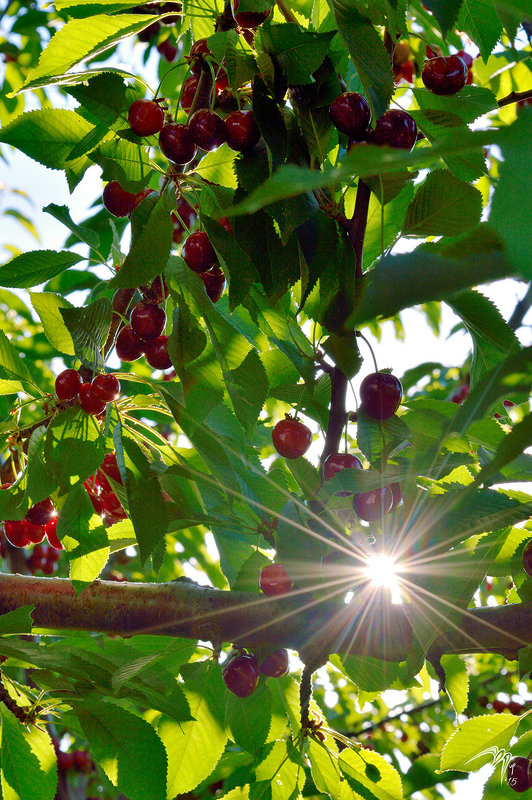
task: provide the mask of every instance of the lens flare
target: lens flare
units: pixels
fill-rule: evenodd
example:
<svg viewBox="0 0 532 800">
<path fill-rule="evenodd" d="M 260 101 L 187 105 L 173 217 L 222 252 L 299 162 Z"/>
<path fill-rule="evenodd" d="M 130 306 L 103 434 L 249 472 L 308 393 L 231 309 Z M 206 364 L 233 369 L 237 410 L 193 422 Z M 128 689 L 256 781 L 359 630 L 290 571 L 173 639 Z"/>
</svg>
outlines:
<svg viewBox="0 0 532 800">
<path fill-rule="evenodd" d="M 401 603 L 401 594 L 398 574 L 400 570 L 396 561 L 389 556 L 382 554 L 369 556 L 367 566 L 364 570 L 365 576 L 375 588 L 380 587 L 390 590 L 392 597 L 392 603 Z"/>
</svg>

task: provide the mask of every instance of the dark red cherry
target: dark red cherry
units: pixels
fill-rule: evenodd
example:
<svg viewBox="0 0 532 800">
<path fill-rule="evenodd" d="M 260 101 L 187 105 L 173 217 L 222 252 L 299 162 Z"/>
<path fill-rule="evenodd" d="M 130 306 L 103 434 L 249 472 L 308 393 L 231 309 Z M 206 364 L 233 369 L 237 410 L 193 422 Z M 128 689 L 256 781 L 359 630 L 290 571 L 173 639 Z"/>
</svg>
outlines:
<svg viewBox="0 0 532 800">
<path fill-rule="evenodd" d="M 21 548 L 27 546 L 31 541 L 28 536 L 22 521 L 4 521 L 4 529 L 6 537 L 13 546 Z"/>
<path fill-rule="evenodd" d="M 287 674 L 289 670 L 289 659 L 287 649 L 281 648 L 268 655 L 262 662 L 260 665 L 260 672 L 268 677 L 279 678 Z"/>
<path fill-rule="evenodd" d="M 105 208 L 113 215 L 117 217 L 123 217 L 128 216 L 131 212 L 135 195 L 127 191 L 116 181 L 110 181 L 104 188 L 102 198 Z"/>
<path fill-rule="evenodd" d="M 134 133 L 142 137 L 152 135 L 159 132 L 163 126 L 164 122 L 164 111 L 160 104 L 150 100 L 144 99 L 138 99 L 133 102 L 129 108 L 128 115 L 129 124 Z"/>
<path fill-rule="evenodd" d="M 73 753 L 74 766 L 76 770 L 85 773 L 91 772 L 93 767 L 92 760 L 88 752 L 83 750 L 78 750 Z"/>
<path fill-rule="evenodd" d="M 96 482 L 107 492 L 113 491 L 107 477 L 109 477 L 120 485 L 123 485 L 122 477 L 117 464 L 115 453 L 110 453 L 105 456 L 104 460 L 96 473 Z"/>
<path fill-rule="evenodd" d="M 417 126 L 412 116 L 406 112 L 398 109 L 391 109 L 381 116 L 377 122 L 375 130 L 374 139 L 375 143 L 381 145 L 387 145 L 395 148 L 411 150 L 415 143 L 417 138 Z"/>
<path fill-rule="evenodd" d="M 358 140 L 363 138 L 371 118 L 371 113 L 369 105 L 364 96 L 356 92 L 345 92 L 331 102 L 329 111 L 331 119 L 336 128 L 353 139 Z"/>
<path fill-rule="evenodd" d="M 199 275 L 205 286 L 208 297 L 214 304 L 218 301 L 222 295 L 225 287 L 225 280 L 224 273 L 220 270 L 216 272 L 214 269 Z"/>
<path fill-rule="evenodd" d="M 324 478 L 325 480 L 329 480 L 340 471 L 350 468 L 355 468 L 362 469 L 363 467 L 361 460 L 357 456 L 346 453 L 331 453 L 325 460 L 323 464 Z"/>
<path fill-rule="evenodd" d="M 45 525 L 53 519 L 57 517 L 57 512 L 51 498 L 46 498 L 46 499 L 37 503 L 28 510 L 25 519 L 35 525 Z"/>
<path fill-rule="evenodd" d="M 243 111 L 239 110 L 231 112 L 225 119 L 226 137 L 228 146 L 234 150 L 244 152 L 254 147 L 260 139 L 260 132 L 255 120 L 252 110 Z"/>
<path fill-rule="evenodd" d="M 196 150 L 196 146 L 191 133 L 187 125 L 176 123 L 169 123 L 164 125 L 159 134 L 159 146 L 164 155 L 171 161 L 179 165 L 187 164 L 194 157 Z"/>
<path fill-rule="evenodd" d="M 157 35 L 161 27 L 160 22 L 154 22 L 148 26 L 137 35 L 139 41 L 148 43 Z"/>
<path fill-rule="evenodd" d="M 140 303 L 132 309 L 130 316 L 130 325 L 134 333 L 144 342 L 152 341 L 160 335 L 164 329 L 166 322 L 166 315 L 164 309 L 154 303 Z"/>
<path fill-rule="evenodd" d="M 161 19 L 161 24 L 168 26 L 180 23 L 182 15 L 182 5 L 178 2 L 166 2 L 159 5 L 159 14 L 172 14 L 171 16 L 167 16 Z"/>
<path fill-rule="evenodd" d="M 228 233 L 233 234 L 233 230 L 231 224 L 226 216 L 222 217 L 218 220 L 218 224 L 222 225 Z"/>
<path fill-rule="evenodd" d="M 138 359 L 144 352 L 144 343 L 134 332 L 130 326 L 125 326 L 118 335 L 116 343 L 116 352 L 118 357 L 123 361 L 133 361 Z"/>
<path fill-rule="evenodd" d="M 77 370 L 71 369 L 66 369 L 57 376 L 55 383 L 55 391 L 59 400 L 64 401 L 72 400 L 79 395 L 79 390 L 83 382 L 81 376 Z"/>
<path fill-rule="evenodd" d="M 130 212 L 131 214 L 137 207 L 147 196 L 151 194 L 153 190 L 149 188 L 145 188 L 138 193 L 133 195 L 132 200 Z"/>
<path fill-rule="evenodd" d="M 459 50 L 456 55 L 460 57 L 464 62 L 469 71 L 470 68 L 471 69 L 474 59 L 470 54 L 463 50 Z"/>
<path fill-rule="evenodd" d="M 60 751 L 57 754 L 57 764 L 59 771 L 64 772 L 71 770 L 74 766 L 74 760 L 73 753 Z"/>
<path fill-rule="evenodd" d="M 271 8 L 265 11 L 257 12 L 250 11 L 238 13 L 239 0 L 234 0 L 233 15 L 235 20 L 240 27 L 247 29 L 253 29 L 259 26 L 267 19 L 271 12 Z"/>
<path fill-rule="evenodd" d="M 169 297 L 169 290 L 163 275 L 160 275 L 155 278 L 150 285 L 141 287 L 141 290 L 146 300 L 153 303 L 160 304 Z"/>
<path fill-rule="evenodd" d="M 522 756 L 518 756 L 511 759 L 508 763 L 506 777 L 507 783 L 510 788 L 516 792 L 521 793 L 532 787 L 532 762 L 527 758 Z"/>
<path fill-rule="evenodd" d="M 391 511 L 393 502 L 393 497 L 391 489 L 387 486 L 364 493 L 354 495 L 353 503 L 353 507 L 358 516 L 362 519 L 370 522 L 380 519 L 384 515 Z"/>
<path fill-rule="evenodd" d="M 39 544 L 43 541 L 45 534 L 45 525 L 39 524 L 34 524 L 27 519 L 27 516 L 23 521 L 23 532 L 31 542 L 35 544 Z"/>
<path fill-rule="evenodd" d="M 127 514 L 123 508 L 116 494 L 112 491 L 110 492 L 104 492 L 99 498 L 103 509 L 117 520 L 127 518 Z"/>
<path fill-rule="evenodd" d="M 153 369 L 165 370 L 170 368 L 172 364 L 167 348 L 168 336 L 159 336 L 158 338 L 148 343 L 145 350 L 145 356 L 148 363 Z"/>
<path fill-rule="evenodd" d="M 390 484 L 389 487 L 392 493 L 392 510 L 393 510 L 402 504 L 403 500 L 402 491 L 400 483 L 396 482 Z"/>
<path fill-rule="evenodd" d="M 259 588 L 268 596 L 275 596 L 284 594 L 291 591 L 292 587 L 291 580 L 282 564 L 269 564 L 261 569 L 259 576 Z"/>
<path fill-rule="evenodd" d="M 433 93 L 439 95 L 453 95 L 457 93 L 465 86 L 468 72 L 468 67 L 464 61 L 460 56 L 454 54 L 446 57 L 437 57 L 425 61 L 422 71 L 422 80 L 425 86 Z"/>
<path fill-rule="evenodd" d="M 184 111 L 188 113 L 192 105 L 195 96 L 199 81 L 199 75 L 193 75 L 186 79 L 183 85 L 180 98 L 180 104 Z"/>
<path fill-rule="evenodd" d="M 532 577 L 532 540 L 527 543 L 524 549 L 522 559 L 523 568 L 526 574 L 530 577 Z"/>
<path fill-rule="evenodd" d="M 196 231 L 188 236 L 183 244 L 182 253 L 183 258 L 188 267 L 193 271 L 200 274 L 206 272 L 214 266 L 216 261 L 216 255 L 214 250 L 206 233 L 202 231 Z"/>
<path fill-rule="evenodd" d="M 112 402 L 120 396 L 120 382 L 114 374 L 108 373 L 110 374 L 100 374 L 95 377 L 92 382 L 92 389 L 93 393 L 97 399 L 104 403 Z"/>
<path fill-rule="evenodd" d="M 80 395 L 81 406 L 85 412 L 91 415 L 99 415 L 105 411 L 106 404 L 101 401 L 93 392 L 91 383 L 84 383 L 80 388 Z"/>
<path fill-rule="evenodd" d="M 222 144 L 226 138 L 226 129 L 223 121 L 219 115 L 207 108 L 201 108 L 193 113 L 188 123 L 189 129 L 196 144 L 202 149 L 208 151 L 214 150 Z"/>
<path fill-rule="evenodd" d="M 57 526 L 57 519 L 53 519 L 48 523 L 44 527 L 44 533 L 51 547 L 57 550 L 63 550 L 64 547 L 58 537 L 56 532 Z"/>
<path fill-rule="evenodd" d="M 367 414 L 373 418 L 379 420 L 384 420 L 392 416 L 396 411 L 399 406 L 402 396 L 402 385 L 398 378 L 388 373 L 380 372 L 367 375 L 362 382 L 360 388 L 360 397 L 362 407 Z"/>
<path fill-rule="evenodd" d="M 231 658 L 222 669 L 222 677 L 227 688 L 234 694 L 239 697 L 244 698 L 252 694 L 257 685 L 259 677 L 259 670 L 257 661 L 254 655 L 240 654 Z"/>
<path fill-rule="evenodd" d="M 186 58 L 189 64 L 191 70 L 194 75 L 199 75 L 202 66 L 205 62 L 205 55 L 211 55 L 206 39 L 203 38 L 196 41 L 191 48 L 189 54 Z"/>
<path fill-rule="evenodd" d="M 312 434 L 309 428 L 298 420 L 289 417 L 278 422 L 272 430 L 272 438 L 275 449 L 282 456 L 289 459 L 295 459 L 303 455 L 308 449 L 312 441 Z"/>
</svg>

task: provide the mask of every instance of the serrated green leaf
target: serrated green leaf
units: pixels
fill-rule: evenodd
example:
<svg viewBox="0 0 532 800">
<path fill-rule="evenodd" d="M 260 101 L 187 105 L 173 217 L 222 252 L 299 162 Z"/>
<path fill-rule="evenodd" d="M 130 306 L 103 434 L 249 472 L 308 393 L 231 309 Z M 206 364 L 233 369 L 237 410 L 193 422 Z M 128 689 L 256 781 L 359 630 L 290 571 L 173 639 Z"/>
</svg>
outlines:
<svg viewBox="0 0 532 800">
<path fill-rule="evenodd" d="M 223 226 L 204 215 L 202 221 L 221 263 L 224 273 L 228 276 L 229 286 L 230 308 L 234 309 L 243 302 L 254 282 L 259 278 L 252 261 L 237 241 L 237 237 L 229 233 Z"/>
<path fill-rule="evenodd" d="M 59 206 L 53 203 L 43 208 L 43 212 L 47 213 L 59 221 L 64 225 L 81 241 L 87 244 L 93 249 L 97 249 L 100 244 L 100 238 L 97 232 L 87 227 L 76 224 L 71 218 L 68 206 Z M 46 279 L 49 280 L 51 276 Z"/>
<path fill-rule="evenodd" d="M 109 547 L 105 529 L 99 518 L 95 513 L 87 493 L 81 482 L 71 487 L 58 517 L 57 534 L 68 553 L 70 561 L 70 578 L 78 592 L 82 590 L 99 576 L 109 557 Z"/>
<path fill-rule="evenodd" d="M 19 392 L 24 390 L 22 385 L 19 381 L 3 379 L 0 379 L 0 396 L 15 394 Z"/>
<path fill-rule="evenodd" d="M 107 298 L 98 298 L 86 306 L 75 308 L 61 308 L 60 312 L 74 344 L 75 354 L 85 366 L 99 370 L 103 367 L 103 347 L 106 341 L 109 331 L 112 315 L 112 308 L 111 301 Z"/>
<path fill-rule="evenodd" d="M 72 110 L 46 108 L 28 112 L 17 117 L 0 131 L 0 141 L 13 145 L 34 160 L 52 169 L 67 169 L 73 172 L 82 171 L 92 163 L 85 157 L 70 160 L 70 153 L 73 147 L 94 127 Z M 73 259 L 76 254 L 69 254 Z M 53 275 L 46 275 L 44 279 Z M 78 256 L 76 260 L 81 260 Z"/>
<path fill-rule="evenodd" d="M 271 695 L 266 683 L 262 680 L 255 691 L 247 698 L 240 698 L 226 691 L 226 708 L 227 722 L 230 728 L 233 741 L 249 753 L 256 753 L 264 744 L 271 725 Z"/>
<path fill-rule="evenodd" d="M 477 477 L 477 482 L 486 484 L 488 480 L 494 476 L 505 466 L 521 455 L 532 443 L 532 415 L 528 414 L 519 422 L 514 425 L 510 433 L 505 436 L 498 448 L 492 460 L 484 465 Z"/>
<path fill-rule="evenodd" d="M 493 91 L 489 88 L 470 85 L 464 87 L 457 95 L 449 96 L 439 96 L 423 88 L 415 88 L 413 92 L 420 109 L 424 111 L 441 112 L 442 116 L 446 114 L 449 121 L 454 115 L 467 124 L 474 122 L 477 118 L 491 111 L 497 107 L 497 101 Z"/>
<path fill-rule="evenodd" d="M 289 84 L 305 84 L 313 82 L 312 74 L 321 64 L 328 50 L 334 32 L 320 33 L 302 30 L 300 26 L 294 23 L 286 23 L 282 24 L 260 26 L 260 37 L 262 46 L 266 52 L 275 57 L 281 66 Z"/>
<path fill-rule="evenodd" d="M 468 701 L 469 678 L 465 662 L 459 656 L 453 655 L 444 655 L 441 659 L 441 664 L 445 672 L 445 688 L 453 705 L 456 715 L 461 714 L 466 709 Z"/>
<path fill-rule="evenodd" d="M 253 112 L 255 120 L 263 138 L 267 145 L 271 156 L 272 170 L 285 161 L 287 149 L 288 136 L 284 119 L 277 103 L 270 94 L 266 84 L 258 74 L 253 81 Z"/>
<path fill-rule="evenodd" d="M 102 180 L 106 181 L 117 180 L 124 189 L 133 192 L 141 190 L 146 184 L 152 172 L 152 169 L 145 144 L 128 140 L 124 138 L 115 137 L 102 143 L 97 149 L 90 153 L 91 160 L 102 166 Z"/>
<path fill-rule="evenodd" d="M 432 12 L 438 21 L 442 33 L 445 38 L 449 29 L 453 27 L 456 21 L 463 0 L 428 0 L 425 4 L 428 9 Z"/>
<path fill-rule="evenodd" d="M 30 288 L 49 280 L 83 259 L 83 257 L 75 253 L 64 251 L 41 250 L 21 254 L 0 268 L 0 286 L 19 288 Z"/>
<path fill-rule="evenodd" d="M 8 339 L 4 332 L 0 329 L 0 366 L 9 373 L 15 377 L 23 381 L 31 380 L 29 371 L 25 363 L 20 357 L 16 348 Z"/>
<path fill-rule="evenodd" d="M 234 170 L 234 164 L 238 154 L 225 143 L 218 148 L 204 155 L 198 165 L 194 167 L 194 171 L 204 179 L 228 188 L 236 188 L 237 182 Z"/>
<path fill-rule="evenodd" d="M 26 727 L 2 704 L 0 711 L 2 723 L 1 758 L 1 787 L 3 800 L 34 800 L 38 797 L 42 800 L 53 800 L 57 787 L 57 764 L 53 746 L 49 735 L 35 726 Z"/>
<path fill-rule="evenodd" d="M 403 227 L 403 233 L 420 237 L 434 235 L 455 236 L 465 232 L 480 222 L 482 207 L 482 196 L 476 188 L 456 178 L 445 170 L 437 170 L 430 173 L 426 179 L 417 190 L 414 198 L 408 209 Z"/>
<path fill-rule="evenodd" d="M 402 800 L 403 795 L 401 782 L 398 772 L 378 754 L 371 751 L 364 750 L 360 755 L 355 751 L 346 749 L 339 756 L 338 764 L 341 771 L 352 790 L 368 800 Z M 366 764 L 376 764 L 379 771 L 380 777 L 378 781 L 374 781 L 366 776 Z"/>
<path fill-rule="evenodd" d="M 32 630 L 33 622 L 31 614 L 35 607 L 33 604 L 26 606 L 22 606 L 10 612 L 0 615 L 0 635 L 4 636 L 11 634 L 30 634 Z"/>
<path fill-rule="evenodd" d="M 457 24 L 458 29 L 465 32 L 479 48 L 482 58 L 486 61 L 494 48 L 502 32 L 502 23 L 493 0 L 462 0 L 460 12 Z"/>
<path fill-rule="evenodd" d="M 390 246 L 401 229 L 407 213 L 407 209 L 414 195 L 414 184 L 408 184 L 394 197 L 390 198 L 383 208 L 376 196 L 372 192 L 368 212 L 368 219 L 364 243 L 363 260 L 364 270 L 371 266 L 379 256 L 383 254 L 386 248 Z M 392 178 L 397 173 L 391 173 Z"/>
<path fill-rule="evenodd" d="M 71 335 L 59 311 L 60 308 L 73 308 L 72 304 L 59 295 L 47 292 L 34 292 L 30 294 L 32 304 L 40 318 L 43 326 L 44 332 L 50 344 L 60 352 L 69 355 L 75 355 L 75 350 Z"/>
<path fill-rule="evenodd" d="M 73 407 L 61 412 L 54 417 L 47 429 L 45 450 L 44 455 L 49 472 L 61 494 L 67 493 L 72 482 L 70 478 L 76 478 L 81 482 L 94 473 L 102 463 L 105 453 L 105 443 L 99 427 L 93 416 L 87 414 L 79 408 Z"/>
<path fill-rule="evenodd" d="M 108 700 L 104 702 L 94 699 L 84 698 L 82 703 L 76 704 L 75 710 L 83 730 L 89 742 L 91 754 L 100 765 L 113 785 L 132 800 L 146 800 L 146 795 L 155 800 L 166 800 L 166 785 L 167 759 L 164 747 L 154 728 L 141 718 Z M 142 780 L 138 781 L 141 773 Z"/>
<path fill-rule="evenodd" d="M 157 20 L 158 16 L 131 14 L 119 14 L 112 16 L 101 14 L 82 20 L 71 19 L 57 31 L 41 54 L 37 66 L 30 71 L 23 85 L 23 90 L 40 86 L 43 79 L 61 75 L 87 59 L 95 56 L 117 43 L 122 39 L 139 32 Z"/>
<path fill-rule="evenodd" d="M 492 752 L 481 754 L 492 747 L 505 749 L 508 745 L 519 722 L 519 718 L 509 714 L 492 714 L 466 720 L 448 740 L 445 745 L 441 755 L 440 770 L 455 769 L 470 772 L 478 770 L 482 765 L 492 760 Z"/>
<path fill-rule="evenodd" d="M 370 105 L 376 118 L 380 117 L 387 109 L 393 90 L 394 84 L 390 58 L 379 35 L 369 19 L 361 14 L 354 4 L 348 0 L 329 0 L 329 4 L 333 11 L 339 29 L 345 41 Z"/>
</svg>

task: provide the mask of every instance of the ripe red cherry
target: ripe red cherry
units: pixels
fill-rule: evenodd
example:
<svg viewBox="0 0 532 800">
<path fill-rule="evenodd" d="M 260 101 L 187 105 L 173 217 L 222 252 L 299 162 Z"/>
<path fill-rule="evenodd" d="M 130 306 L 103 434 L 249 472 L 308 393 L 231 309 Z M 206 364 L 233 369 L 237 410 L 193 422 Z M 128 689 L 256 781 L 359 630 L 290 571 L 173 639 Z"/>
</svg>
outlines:
<svg viewBox="0 0 532 800">
<path fill-rule="evenodd" d="M 250 11 L 238 13 L 239 0 L 234 0 L 234 4 L 233 15 L 235 20 L 240 27 L 248 29 L 253 29 L 259 26 L 267 19 L 271 12 L 271 8 L 265 11 L 257 12 Z"/>
<path fill-rule="evenodd" d="M 39 544 L 43 541 L 45 534 L 45 525 L 35 524 L 31 523 L 26 517 L 23 521 L 23 530 L 25 534 L 31 542 L 35 544 Z"/>
<path fill-rule="evenodd" d="M 204 150 L 209 151 L 213 150 L 220 146 L 226 139 L 226 129 L 223 121 L 219 115 L 207 108 L 203 108 L 194 112 L 189 121 L 188 126 L 194 140 L 197 145 Z"/>
<path fill-rule="evenodd" d="M 169 38 L 157 44 L 157 49 L 159 53 L 164 57 L 167 62 L 173 62 L 176 58 L 178 54 L 178 50 L 172 43 Z"/>
<path fill-rule="evenodd" d="M 290 592 L 292 588 L 292 584 L 291 580 L 282 564 L 269 564 L 262 568 L 259 577 L 259 588 L 268 596 L 276 596 Z"/>
<path fill-rule="evenodd" d="M 164 122 L 164 111 L 160 104 L 153 101 L 145 99 L 138 99 L 131 104 L 128 113 L 128 119 L 130 127 L 135 134 L 142 137 L 152 135 L 159 132 L 163 126 Z"/>
<path fill-rule="evenodd" d="M 21 548 L 27 546 L 31 541 L 28 536 L 22 521 L 4 521 L 4 529 L 6 537 L 13 546 Z"/>
<path fill-rule="evenodd" d="M 104 412 L 106 404 L 101 402 L 94 394 L 92 390 L 92 385 L 89 383 L 84 383 L 80 388 L 80 395 L 81 406 L 85 412 L 91 415 L 98 415 Z"/>
<path fill-rule="evenodd" d="M 159 337 L 146 345 L 145 356 L 148 363 L 153 369 L 165 370 L 170 368 L 172 364 L 167 348 L 168 336 L 159 336 Z"/>
<path fill-rule="evenodd" d="M 225 280 L 224 273 L 220 270 L 216 272 L 214 269 L 199 275 L 205 286 L 208 297 L 214 304 L 218 301 L 222 295 L 225 287 Z"/>
<path fill-rule="evenodd" d="M 456 55 L 460 57 L 464 62 L 469 71 L 470 68 L 471 69 L 474 59 L 470 54 L 463 50 L 459 50 Z"/>
<path fill-rule="evenodd" d="M 125 326 L 118 335 L 116 343 L 116 352 L 118 357 L 123 361 L 133 361 L 139 358 L 144 353 L 144 344 L 134 332 L 130 326 Z"/>
<path fill-rule="evenodd" d="M 507 769 L 506 778 L 508 786 L 516 792 L 520 793 L 525 791 L 532 787 L 532 762 L 527 758 L 522 756 L 518 756 L 511 759 L 508 764 Z"/>
<path fill-rule="evenodd" d="M 57 550 L 63 550 L 64 547 L 58 537 L 56 532 L 57 526 L 57 519 L 54 519 L 44 526 L 44 533 L 51 547 Z"/>
<path fill-rule="evenodd" d="M 465 86 L 468 72 L 468 68 L 465 62 L 460 56 L 455 54 L 445 57 L 438 57 L 427 60 L 423 65 L 422 74 L 422 80 L 425 86 L 433 93 L 439 95 L 453 95 L 457 93 Z"/>
<path fill-rule="evenodd" d="M 171 161 L 179 165 L 187 164 L 194 157 L 196 150 L 196 146 L 191 133 L 187 125 L 176 123 L 170 123 L 163 126 L 159 134 L 159 146 L 164 155 Z"/>
<path fill-rule="evenodd" d="M 226 686 L 232 693 L 239 697 L 244 698 L 252 694 L 257 685 L 259 677 L 259 671 L 257 661 L 254 655 L 243 654 L 239 654 L 230 659 L 227 664 L 223 666 L 222 675 L 223 679 Z"/>
<path fill-rule="evenodd" d="M 289 659 L 287 649 L 281 648 L 268 655 L 262 662 L 260 666 L 260 672 L 268 677 L 279 678 L 287 674 L 289 670 Z"/>
<path fill-rule="evenodd" d="M 396 148 L 411 150 L 415 143 L 417 138 L 417 126 L 411 115 L 401 110 L 395 109 L 391 109 L 381 116 L 377 122 L 374 137 L 375 144 L 386 145 Z"/>
<path fill-rule="evenodd" d="M 202 65 L 206 63 L 205 58 L 206 55 L 211 55 L 206 39 L 203 38 L 196 41 L 191 48 L 189 54 L 186 58 L 194 75 L 199 75 Z"/>
<path fill-rule="evenodd" d="M 532 540 L 527 543 L 524 549 L 522 559 L 523 568 L 525 572 L 528 576 L 532 577 Z"/>
<path fill-rule="evenodd" d="M 74 765 L 74 758 L 73 753 L 69 753 L 61 751 L 57 752 L 57 766 L 60 771 L 65 772 L 73 769 Z"/>
<path fill-rule="evenodd" d="M 395 483 L 388 485 L 392 493 L 392 510 L 393 510 L 402 504 L 403 501 L 401 485 L 397 482 L 393 482 Z"/>
<path fill-rule="evenodd" d="M 148 195 L 152 193 L 153 190 L 149 188 L 145 188 L 138 193 L 133 195 L 132 198 L 130 213 L 132 213 L 137 207 Z"/>
<path fill-rule="evenodd" d="M 358 140 L 363 137 L 370 121 L 371 117 L 371 113 L 369 105 L 364 96 L 356 92 L 345 92 L 332 101 L 329 111 L 331 119 L 336 128 L 353 139 Z"/>
<path fill-rule="evenodd" d="M 35 525 L 45 525 L 53 519 L 57 517 L 57 512 L 53 503 L 50 498 L 46 498 L 46 499 L 37 503 L 28 510 L 25 519 Z"/>
<path fill-rule="evenodd" d="M 369 522 L 377 520 L 391 511 L 393 502 L 393 497 L 391 489 L 387 486 L 364 493 L 354 495 L 353 503 L 353 507 L 358 516 L 362 519 Z"/>
<path fill-rule="evenodd" d="M 160 275 L 155 278 L 149 286 L 140 287 L 146 299 L 153 303 L 160 304 L 169 296 L 169 290 L 163 275 Z"/>
<path fill-rule="evenodd" d="M 123 485 L 122 477 L 117 464 L 115 453 L 110 453 L 105 456 L 104 460 L 96 473 L 96 482 L 103 488 L 105 492 L 109 492 L 113 491 L 111 486 L 106 476 L 107 476 L 119 484 Z"/>
<path fill-rule="evenodd" d="M 260 132 L 256 123 L 252 110 L 247 111 L 234 111 L 225 118 L 226 138 L 228 146 L 234 150 L 244 152 L 254 147 L 260 139 Z"/>
<path fill-rule="evenodd" d="M 118 181 L 110 181 L 104 188 L 102 196 L 103 203 L 106 209 L 113 215 L 117 217 L 124 217 L 129 215 L 133 209 L 137 195 L 131 193 L 122 188 Z"/>
<path fill-rule="evenodd" d="M 123 508 L 116 494 L 112 491 L 110 492 L 104 492 L 100 497 L 100 501 L 103 509 L 111 515 L 117 520 L 127 518 L 127 514 Z"/>
<path fill-rule="evenodd" d="M 379 420 L 384 420 L 392 416 L 399 406 L 402 395 L 402 385 L 398 378 L 388 373 L 378 372 L 367 375 L 362 382 L 360 388 L 360 397 L 362 407 L 367 414 L 373 418 Z"/>
<path fill-rule="evenodd" d="M 352 468 L 363 469 L 362 463 L 358 457 L 354 455 L 346 453 L 331 453 L 325 460 L 323 464 L 324 478 L 326 481 L 330 479 L 339 472 L 345 469 Z"/>
<path fill-rule="evenodd" d="M 163 332 L 166 322 L 166 315 L 164 310 L 159 305 L 152 303 L 140 303 L 132 309 L 130 317 L 130 324 L 133 331 L 142 341 L 147 342 L 155 339 Z"/>
<path fill-rule="evenodd" d="M 211 243 L 206 233 L 202 231 L 196 231 L 188 236 L 183 244 L 182 253 L 183 258 L 188 267 L 193 271 L 197 273 L 202 273 L 206 272 L 214 266 L 216 261 L 216 255 Z"/>
<path fill-rule="evenodd" d="M 104 403 L 112 402 L 120 396 L 120 382 L 114 374 L 107 374 L 103 373 L 96 376 L 92 382 L 92 391 L 94 396 L 99 400 Z"/>
<path fill-rule="evenodd" d="M 196 93 L 199 81 L 199 75 L 193 75 L 186 79 L 183 85 L 180 98 L 180 104 L 184 111 L 189 112 Z"/>
<path fill-rule="evenodd" d="M 278 453 L 282 456 L 289 459 L 295 459 L 303 455 L 308 449 L 312 441 L 312 434 L 310 430 L 306 425 L 295 419 L 289 417 L 278 422 L 274 427 L 272 431 L 272 438 L 274 446 Z"/>
<path fill-rule="evenodd" d="M 73 369 L 66 369 L 57 376 L 55 383 L 55 391 L 59 400 L 64 401 L 71 400 L 78 396 L 80 387 L 83 381 L 78 371 Z"/>
<path fill-rule="evenodd" d="M 78 771 L 86 773 L 90 772 L 92 769 L 92 760 L 88 752 L 82 750 L 78 750 L 73 753 L 74 766 Z"/>
</svg>

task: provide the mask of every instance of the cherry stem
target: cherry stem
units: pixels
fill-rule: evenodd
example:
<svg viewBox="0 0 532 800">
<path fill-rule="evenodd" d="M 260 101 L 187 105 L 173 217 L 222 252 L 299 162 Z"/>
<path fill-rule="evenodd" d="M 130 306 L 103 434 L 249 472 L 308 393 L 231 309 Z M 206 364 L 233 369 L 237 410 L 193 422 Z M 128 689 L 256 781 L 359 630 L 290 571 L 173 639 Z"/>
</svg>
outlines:
<svg viewBox="0 0 532 800">
<path fill-rule="evenodd" d="M 154 95 L 154 99 L 158 98 L 162 85 L 164 81 L 168 76 L 171 72 L 185 65 L 186 61 L 183 60 L 172 66 L 165 74 L 161 79 L 159 83 L 156 91 Z"/>
<path fill-rule="evenodd" d="M 195 94 L 191 104 L 187 119 L 187 124 L 190 120 L 190 119 L 196 110 L 200 108 L 210 107 L 210 100 L 213 87 L 213 80 L 210 70 L 203 70 L 202 68 L 199 78 Z"/>
<path fill-rule="evenodd" d="M 375 355 L 372 347 L 368 339 L 359 331 L 357 331 L 356 336 L 360 338 L 365 342 L 369 349 L 374 363 L 375 368 L 375 372 L 379 373 L 379 371 Z"/>
<path fill-rule="evenodd" d="M 276 3 L 282 15 L 283 15 L 287 22 L 292 23 L 299 24 L 296 17 L 291 10 L 287 5 L 284 0 L 276 0 Z"/>
</svg>

